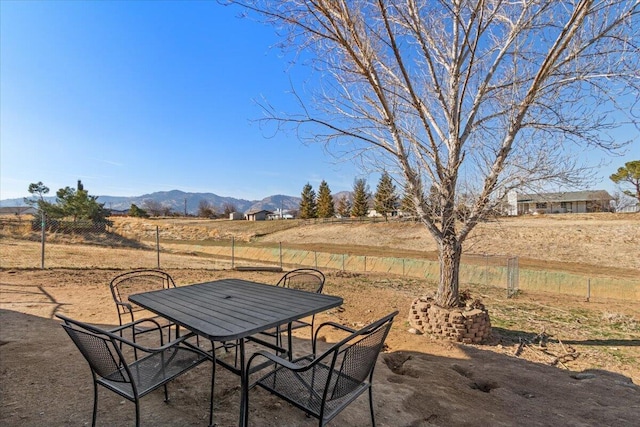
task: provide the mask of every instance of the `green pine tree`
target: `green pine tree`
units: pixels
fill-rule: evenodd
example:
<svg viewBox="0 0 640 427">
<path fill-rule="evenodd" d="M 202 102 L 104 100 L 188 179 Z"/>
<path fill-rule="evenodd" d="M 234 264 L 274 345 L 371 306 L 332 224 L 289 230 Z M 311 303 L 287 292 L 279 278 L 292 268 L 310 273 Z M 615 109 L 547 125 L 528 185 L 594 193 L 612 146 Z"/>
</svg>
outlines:
<svg viewBox="0 0 640 427">
<path fill-rule="evenodd" d="M 316 194 L 311 185 L 308 182 L 303 188 L 301 195 L 300 209 L 300 218 L 307 219 L 316 218 L 317 216 Z"/>
<path fill-rule="evenodd" d="M 80 180 L 78 183 L 78 190 L 68 187 L 62 188 L 57 191 L 56 196 L 57 207 L 62 213 L 64 217 L 71 217 L 74 223 L 83 220 L 89 220 L 95 224 L 108 224 L 112 223 L 107 218 L 109 214 L 108 210 L 103 207 L 105 205 L 97 202 L 98 197 L 89 195 L 88 191 L 83 188 Z"/>
<path fill-rule="evenodd" d="M 610 178 L 614 183 L 621 185 L 630 185 L 633 190 L 625 189 L 624 188 L 623 193 L 638 200 L 640 204 L 640 160 L 633 160 L 635 161 L 626 162 L 624 167 L 619 168 L 616 173 L 611 175 Z"/>
<path fill-rule="evenodd" d="M 129 216 L 134 217 L 147 218 L 150 216 L 145 210 L 140 208 L 135 204 L 131 203 L 129 211 Z"/>
<path fill-rule="evenodd" d="M 374 197 L 374 208 L 378 214 L 384 216 L 385 220 L 388 220 L 388 216 L 398 208 L 398 198 L 396 194 L 396 188 L 390 175 L 385 170 L 380 179 Z"/>
<path fill-rule="evenodd" d="M 335 207 L 333 197 L 331 194 L 331 191 L 327 183 L 323 180 L 319 187 L 317 199 L 317 218 L 331 218 L 335 216 Z"/>
<path fill-rule="evenodd" d="M 347 218 L 350 217 L 351 209 L 351 204 L 348 196 L 347 195 L 343 195 L 339 198 L 336 209 L 338 214 L 343 218 Z"/>
<path fill-rule="evenodd" d="M 416 203 L 414 197 L 412 193 L 406 185 L 404 191 L 403 197 L 401 201 L 401 206 L 400 208 L 404 215 L 409 216 L 417 217 L 417 208 Z M 424 192 L 422 187 L 422 183 L 420 181 L 418 182 L 419 188 L 418 187 L 419 198 L 418 203 L 424 207 L 425 205 L 425 199 Z"/>
<path fill-rule="evenodd" d="M 366 181 L 364 178 L 354 180 L 353 195 L 353 203 L 351 209 L 351 216 L 361 218 L 366 216 L 368 212 L 369 206 L 369 196 Z"/>
</svg>

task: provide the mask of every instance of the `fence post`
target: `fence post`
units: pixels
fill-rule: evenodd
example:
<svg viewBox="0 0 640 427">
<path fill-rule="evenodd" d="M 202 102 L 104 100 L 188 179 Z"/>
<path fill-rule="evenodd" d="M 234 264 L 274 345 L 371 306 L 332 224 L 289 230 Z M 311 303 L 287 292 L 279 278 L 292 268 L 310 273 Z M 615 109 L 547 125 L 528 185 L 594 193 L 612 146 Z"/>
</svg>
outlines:
<svg viewBox="0 0 640 427">
<path fill-rule="evenodd" d="M 345 271 L 345 254 L 342 254 L 342 271 Z"/>
<path fill-rule="evenodd" d="M 364 271 L 366 274 L 367 270 L 367 258 L 365 254 L 364 259 Z"/>
<path fill-rule="evenodd" d="M 317 251 L 314 251 L 315 266 L 316 270 L 318 268 L 318 264 Z"/>
<path fill-rule="evenodd" d="M 160 269 L 160 247 L 159 230 L 159 226 L 156 226 L 156 241 L 157 261 L 157 268 Z"/>
<path fill-rule="evenodd" d="M 485 253 L 484 255 L 485 259 L 485 286 L 488 286 L 488 280 L 489 270 L 488 272 L 489 266 L 489 258 L 488 254 Z"/>
<path fill-rule="evenodd" d="M 46 234 L 45 232 L 46 224 L 46 220 L 44 210 L 41 214 L 41 269 L 45 269 L 45 238 Z"/>
<path fill-rule="evenodd" d="M 588 278 L 587 285 L 587 296 L 586 301 L 589 302 L 590 300 L 590 287 L 591 289 L 590 282 L 590 278 Z"/>
<path fill-rule="evenodd" d="M 283 266 L 282 246 L 282 242 L 279 242 L 279 256 L 280 268 L 284 267 Z"/>
<path fill-rule="evenodd" d="M 231 245 L 231 259 L 232 269 L 234 269 L 234 264 L 235 242 L 235 238 L 236 237 L 232 236 Z"/>
</svg>

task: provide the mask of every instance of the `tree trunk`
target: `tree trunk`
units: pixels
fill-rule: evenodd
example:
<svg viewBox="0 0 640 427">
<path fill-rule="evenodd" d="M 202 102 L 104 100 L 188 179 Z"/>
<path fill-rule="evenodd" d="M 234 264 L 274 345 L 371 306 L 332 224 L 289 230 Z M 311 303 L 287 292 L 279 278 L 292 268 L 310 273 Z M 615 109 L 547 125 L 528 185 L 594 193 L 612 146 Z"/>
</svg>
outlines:
<svg viewBox="0 0 640 427">
<path fill-rule="evenodd" d="M 459 272 L 462 248 L 454 234 L 448 233 L 439 243 L 440 279 L 437 293 L 435 299 L 437 305 L 444 308 L 451 308 L 459 306 Z"/>
</svg>

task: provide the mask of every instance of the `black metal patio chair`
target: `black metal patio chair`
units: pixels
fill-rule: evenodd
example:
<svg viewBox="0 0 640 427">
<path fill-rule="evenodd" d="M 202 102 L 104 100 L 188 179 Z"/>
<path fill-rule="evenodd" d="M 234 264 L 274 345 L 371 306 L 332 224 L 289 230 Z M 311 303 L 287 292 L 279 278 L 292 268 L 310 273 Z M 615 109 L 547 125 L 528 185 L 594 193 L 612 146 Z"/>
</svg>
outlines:
<svg viewBox="0 0 640 427">
<path fill-rule="evenodd" d="M 315 332 L 312 343 L 312 354 L 290 361 L 265 351 L 259 351 L 250 358 L 246 367 L 244 390 L 259 386 L 303 410 L 309 415 L 318 419 L 321 427 L 329 422 L 361 394 L 368 390 L 371 421 L 375 427 L 375 418 L 371 383 L 376 361 L 391 327 L 394 317 L 399 313 L 396 311 L 357 331 L 333 322 L 327 322 L 320 325 Z M 347 337 L 333 345 L 321 354 L 317 354 L 318 333 L 325 327 L 334 327 L 350 333 Z M 249 385 L 249 377 L 252 372 L 252 365 L 264 362 L 264 357 L 275 364 L 268 369 L 268 373 Z M 245 395 L 245 415 L 249 415 L 249 394 Z"/>
<path fill-rule="evenodd" d="M 63 321 L 62 326 L 91 367 L 94 389 L 94 398 L 92 426 L 96 423 L 98 400 L 98 384 L 135 403 L 136 426 L 140 425 L 140 416 L 139 399 L 159 388 L 164 386 L 165 402 L 169 401 L 167 383 L 206 360 L 212 360 L 207 353 L 183 343 L 193 334 L 187 334 L 167 344 L 163 344 L 163 334 L 160 325 L 152 319 L 143 319 L 136 321 L 136 325 L 126 324 L 110 330 L 106 330 L 60 315 L 56 316 Z M 152 329 L 159 333 L 159 347 L 153 348 L 143 346 L 120 336 L 119 332 L 124 328 L 136 326 L 141 323 L 149 323 Z M 139 352 L 145 356 L 138 356 Z"/>
<path fill-rule="evenodd" d="M 325 282 L 325 275 L 319 270 L 311 268 L 300 268 L 288 272 L 281 277 L 276 286 L 284 287 L 318 293 L 322 293 Z M 309 327 L 311 328 L 311 336 L 313 338 L 315 315 L 313 315 L 310 322 L 303 320 L 297 320 L 291 323 L 291 330 Z M 275 337 L 277 346 L 282 346 L 281 334 L 285 328 L 281 326 L 262 332 L 262 334 Z"/>
<path fill-rule="evenodd" d="M 121 326 L 127 323 L 131 323 L 144 317 L 140 316 L 147 315 L 143 318 L 151 318 L 161 324 L 162 328 L 167 330 L 169 341 L 171 338 L 171 330 L 175 325 L 165 319 L 158 316 L 151 315 L 142 308 L 128 301 L 128 297 L 133 294 L 155 290 L 168 289 L 176 287 L 174 280 L 169 274 L 161 270 L 153 269 L 142 269 L 126 272 L 118 275 L 111 280 L 110 285 L 111 292 L 118 312 L 119 323 Z M 136 335 L 147 332 L 149 330 L 137 324 L 131 328 L 133 341 L 136 342 Z M 119 333 L 122 337 L 122 328 Z"/>
</svg>

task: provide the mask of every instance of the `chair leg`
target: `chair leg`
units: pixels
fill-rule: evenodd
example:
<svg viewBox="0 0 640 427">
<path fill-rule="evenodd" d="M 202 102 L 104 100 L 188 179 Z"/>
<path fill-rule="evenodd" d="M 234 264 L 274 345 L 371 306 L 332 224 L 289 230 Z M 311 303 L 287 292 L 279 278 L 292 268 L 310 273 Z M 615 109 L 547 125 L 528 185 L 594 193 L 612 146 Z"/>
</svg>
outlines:
<svg viewBox="0 0 640 427">
<path fill-rule="evenodd" d="M 371 385 L 370 383 L 368 393 L 369 391 L 369 400 L 371 419 L 372 423 L 372 427 L 375 427 L 375 419 L 373 402 L 372 389 Z"/>
<path fill-rule="evenodd" d="M 169 399 L 167 386 L 165 383 L 164 388 L 165 400 L 163 401 L 168 402 L 169 402 Z"/>
<path fill-rule="evenodd" d="M 241 411 L 239 423 L 240 427 L 248 427 L 248 395 L 249 373 L 245 369 L 246 365 L 245 354 L 245 346 L 244 337 L 239 340 L 240 355 L 241 383 Z"/>
<path fill-rule="evenodd" d="M 98 390 L 97 383 L 95 380 L 95 373 L 94 375 L 94 401 L 92 419 L 92 427 L 95 427 L 96 423 L 97 414 L 98 396 Z"/>
<path fill-rule="evenodd" d="M 136 417 L 136 427 L 139 427 L 140 423 L 139 399 L 137 397 L 135 401 Z"/>
<path fill-rule="evenodd" d="M 212 352 L 212 370 L 211 387 L 210 402 L 209 427 L 214 427 L 213 418 L 213 405 L 214 395 L 215 373 L 216 369 L 215 346 L 215 342 L 211 340 Z"/>
</svg>

